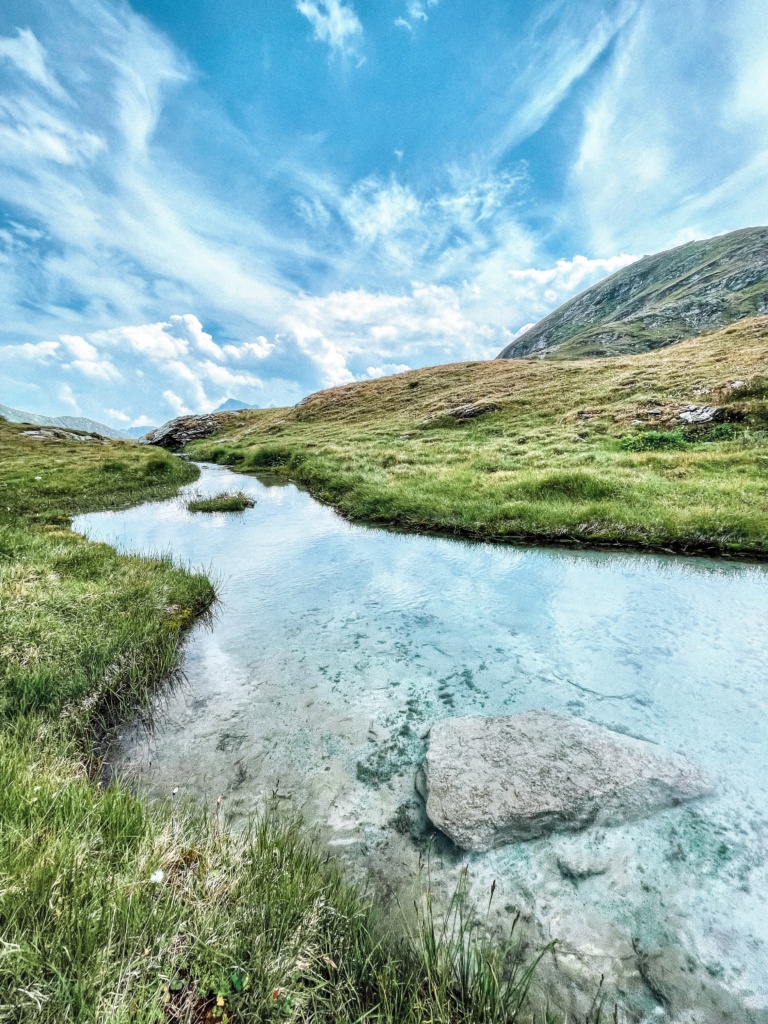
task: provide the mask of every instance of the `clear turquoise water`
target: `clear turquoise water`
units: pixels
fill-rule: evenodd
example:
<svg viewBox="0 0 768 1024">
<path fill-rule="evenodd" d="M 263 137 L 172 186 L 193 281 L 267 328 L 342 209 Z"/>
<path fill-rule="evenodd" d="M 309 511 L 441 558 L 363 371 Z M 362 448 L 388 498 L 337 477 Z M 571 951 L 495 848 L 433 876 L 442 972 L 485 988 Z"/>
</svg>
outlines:
<svg viewBox="0 0 768 1024">
<path fill-rule="evenodd" d="M 193 489 L 208 493 L 241 488 L 257 500 L 256 508 L 241 514 L 191 515 L 179 499 L 77 518 L 78 530 L 132 552 L 170 552 L 175 558 L 209 571 L 220 583 L 221 600 L 212 627 L 197 627 L 185 648 L 185 686 L 158 697 L 159 723 L 153 734 L 128 728 L 117 743 L 117 766 L 155 794 L 166 795 L 175 787 L 212 802 L 220 795 L 234 818 L 257 810 L 272 793 L 301 812 L 353 866 L 371 872 L 396 889 L 407 887 L 417 872 L 422 819 L 412 782 L 429 724 L 440 717 L 470 713 L 507 714 L 539 707 L 569 713 L 661 744 L 702 763 L 719 780 L 716 796 L 630 825 L 522 844 L 484 855 L 461 855 L 438 842 L 434 856 L 437 877 L 448 887 L 460 865 L 469 862 L 478 893 L 497 878 L 501 907 L 523 909 L 540 936 L 556 935 L 563 940 L 562 960 L 574 981 L 605 972 L 651 1020 L 670 1010 L 638 970 L 637 953 L 691 959 L 708 984 L 737 995 L 747 1019 L 760 1019 L 768 1002 L 768 877 L 765 866 L 768 847 L 768 571 L 762 566 L 673 557 L 495 546 L 352 526 L 293 485 L 241 476 L 221 467 L 205 467 Z M 575 883 L 561 865 L 574 857 L 590 860 L 598 873 Z"/>
</svg>

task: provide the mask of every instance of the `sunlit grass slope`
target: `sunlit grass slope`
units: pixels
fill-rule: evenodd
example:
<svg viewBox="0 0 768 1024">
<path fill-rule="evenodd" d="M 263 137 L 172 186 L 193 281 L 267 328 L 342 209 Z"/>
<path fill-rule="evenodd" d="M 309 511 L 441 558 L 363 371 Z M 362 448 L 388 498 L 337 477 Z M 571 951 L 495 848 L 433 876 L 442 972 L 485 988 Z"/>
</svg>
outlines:
<svg viewBox="0 0 768 1024">
<path fill-rule="evenodd" d="M 426 530 L 448 531 L 479 538 L 615 544 L 696 552 L 768 554 L 768 317 L 758 317 L 671 347 L 638 355 L 568 362 L 528 359 L 447 365 L 318 392 L 292 409 L 249 411 L 223 423 L 221 435 L 190 446 L 196 457 L 218 460 L 242 469 L 274 468 L 304 482 L 350 517 Z M 691 425 L 679 417 L 686 406 L 718 408 L 715 421 Z M 469 405 L 489 408 L 483 414 L 467 419 L 452 410 Z"/>
<path fill-rule="evenodd" d="M 67 517 L 74 512 L 171 494 L 198 473 L 195 467 L 155 449 L 117 442 L 29 437 L 23 427 L 0 422 L 0 1021 L 10 1024 L 178 1024 L 284 1022 L 503 1022 L 533 1019 L 520 1009 L 530 982 L 530 963 L 477 939 L 475 922 L 459 896 L 446 931 L 439 932 L 427 908 L 408 934 L 383 931 L 370 898 L 349 886 L 321 850 L 313 846 L 296 824 L 264 817 L 247 833 L 229 831 L 214 813 L 186 808 L 154 809 L 119 784 L 102 785 L 96 746 L 107 725 L 145 706 L 152 688 L 176 669 L 182 632 L 214 597 L 210 582 L 162 559 L 126 557 L 71 533 Z"/>
</svg>

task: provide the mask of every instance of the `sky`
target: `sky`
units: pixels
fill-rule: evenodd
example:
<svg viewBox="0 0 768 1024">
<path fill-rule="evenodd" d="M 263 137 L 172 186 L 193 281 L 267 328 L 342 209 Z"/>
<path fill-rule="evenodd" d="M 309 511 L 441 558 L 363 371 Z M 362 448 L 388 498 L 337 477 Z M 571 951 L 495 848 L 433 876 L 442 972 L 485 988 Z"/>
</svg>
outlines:
<svg viewBox="0 0 768 1024">
<path fill-rule="evenodd" d="M 514 336 L 567 299 L 643 254 L 745 226 L 768 223 L 768 17 L 762 0 L 187 0 L 2 0 L 0 27 L 0 403 L 47 415 L 85 415 L 117 427 L 157 424 L 177 414 L 209 411 L 229 396 L 260 406 L 291 404 L 320 388 L 438 363 L 493 358 Z"/>
</svg>

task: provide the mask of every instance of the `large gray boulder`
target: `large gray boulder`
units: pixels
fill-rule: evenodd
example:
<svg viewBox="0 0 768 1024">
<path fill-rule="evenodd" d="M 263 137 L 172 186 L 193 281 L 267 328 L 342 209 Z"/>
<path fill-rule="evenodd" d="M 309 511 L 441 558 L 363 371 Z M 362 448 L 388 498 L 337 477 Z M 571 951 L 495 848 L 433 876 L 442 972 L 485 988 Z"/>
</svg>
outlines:
<svg viewBox="0 0 768 1024">
<path fill-rule="evenodd" d="M 557 832 L 579 830 L 593 824 L 608 824 L 644 816 L 654 811 L 712 792 L 713 782 L 701 769 L 682 756 L 666 752 L 651 743 L 635 739 L 576 718 L 540 711 L 504 717 L 463 717 L 444 720 L 432 726 L 425 761 L 417 782 L 431 822 L 463 850 L 480 851 Z"/>
<path fill-rule="evenodd" d="M 173 452 L 181 451 L 190 441 L 206 438 L 221 430 L 226 420 L 226 414 L 215 415 L 190 415 L 176 418 L 151 431 L 139 440 L 139 443 L 158 446 Z"/>
</svg>

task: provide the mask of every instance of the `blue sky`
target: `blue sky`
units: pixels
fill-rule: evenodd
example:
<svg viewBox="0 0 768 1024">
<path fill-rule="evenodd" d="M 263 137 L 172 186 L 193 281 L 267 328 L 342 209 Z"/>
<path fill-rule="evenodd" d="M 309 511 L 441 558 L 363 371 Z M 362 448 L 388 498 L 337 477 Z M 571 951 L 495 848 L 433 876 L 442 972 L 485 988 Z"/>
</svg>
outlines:
<svg viewBox="0 0 768 1024">
<path fill-rule="evenodd" d="M 764 0 L 336 0 L 27 0 L 3 0 L 0 23 L 0 402 L 44 413 L 88 415 L 116 426 L 159 422 L 181 412 L 209 410 L 229 395 L 260 405 L 291 403 L 317 388 L 435 363 L 493 357 L 516 333 L 580 290 L 641 254 L 735 228 L 768 222 L 768 24 Z"/>
</svg>

